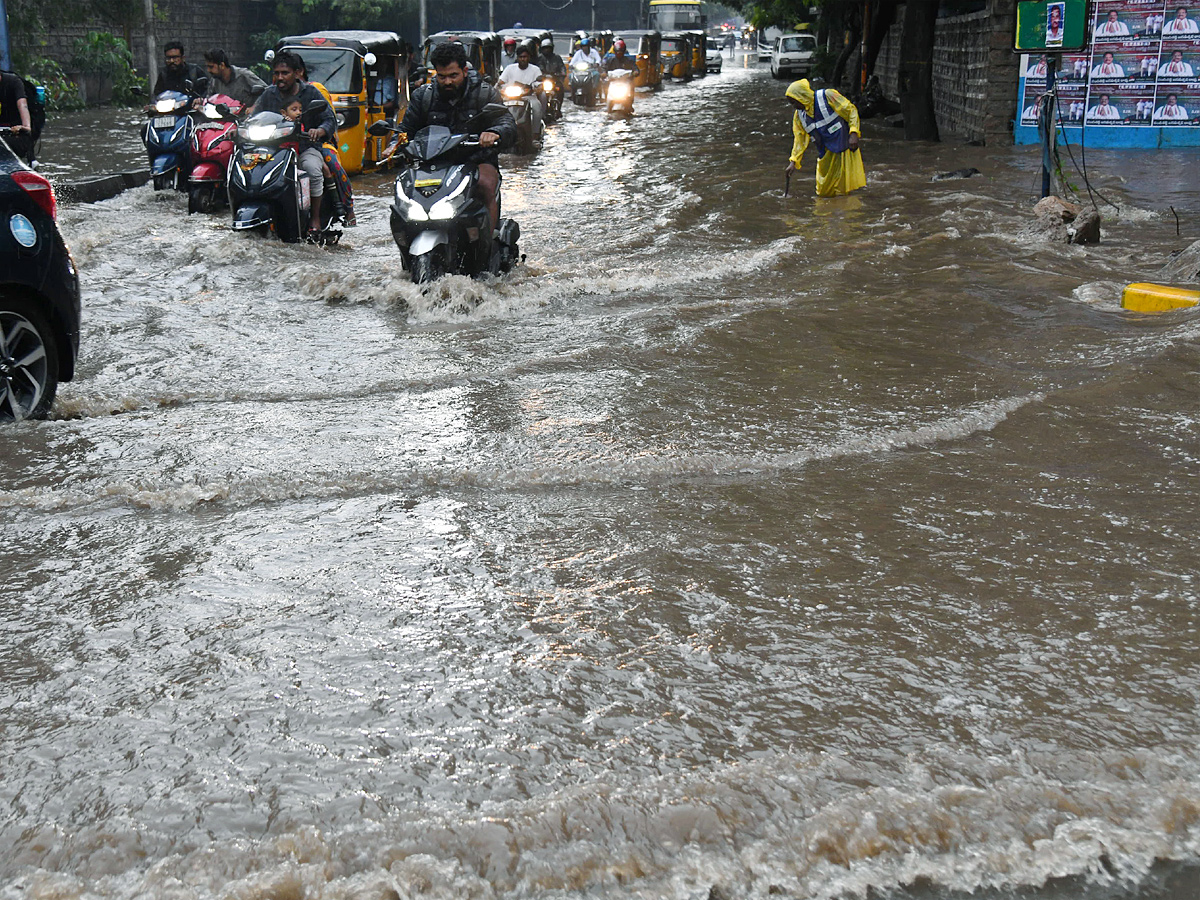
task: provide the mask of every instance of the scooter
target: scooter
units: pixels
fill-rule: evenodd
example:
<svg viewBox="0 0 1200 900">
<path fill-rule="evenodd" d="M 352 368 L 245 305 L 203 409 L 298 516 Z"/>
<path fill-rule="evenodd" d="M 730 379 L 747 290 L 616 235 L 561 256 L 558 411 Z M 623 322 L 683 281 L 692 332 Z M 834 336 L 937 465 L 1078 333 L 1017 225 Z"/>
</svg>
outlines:
<svg viewBox="0 0 1200 900">
<path fill-rule="evenodd" d="M 193 120 L 189 114 L 192 100 L 190 94 L 174 91 L 164 91 L 155 98 L 148 111 L 149 119 L 142 130 L 142 138 L 147 150 L 154 191 L 167 189 L 185 189 L 190 165 L 190 150 L 193 126 Z"/>
<path fill-rule="evenodd" d="M 532 155 L 543 147 L 545 127 L 541 104 L 531 86 L 515 82 L 504 85 L 501 92 L 504 104 L 516 123 L 518 139 L 513 152 L 519 155 Z"/>
<path fill-rule="evenodd" d="M 259 112 L 238 126 L 235 149 L 229 165 L 228 190 L 233 230 L 274 230 L 280 239 L 289 243 L 299 242 L 306 233 L 311 211 L 311 193 L 308 174 L 298 165 L 302 132 L 300 121 L 292 121 L 275 112 Z M 324 191 L 322 202 L 320 244 L 334 244 L 343 233 L 334 227 L 337 223 L 333 198 L 334 190 Z"/>
<path fill-rule="evenodd" d="M 455 134 L 443 126 L 428 126 L 418 132 L 401 147 L 407 164 L 396 178 L 390 218 L 391 231 L 401 255 L 402 266 L 409 272 L 413 283 L 426 283 L 448 274 L 463 274 L 475 277 L 504 274 L 519 261 L 519 226 L 515 220 L 501 217 L 495 238 L 488 209 L 474 194 L 479 177 L 478 166 L 471 157 L 481 147 L 477 135 Z M 378 137 L 399 130 L 392 122 L 380 121 L 369 127 L 369 133 Z"/>
<path fill-rule="evenodd" d="M 546 75 L 542 82 L 543 91 L 547 101 L 544 119 L 547 124 L 555 122 L 562 118 L 562 107 L 564 92 L 566 88 L 565 76 Z"/>
<path fill-rule="evenodd" d="M 608 73 L 606 96 L 607 108 L 610 113 L 619 113 L 632 116 L 635 91 L 633 69 L 615 69 Z"/>
<path fill-rule="evenodd" d="M 214 212 L 227 202 L 227 175 L 234 148 L 238 118 L 243 110 L 243 105 L 229 96 L 219 94 L 206 99 L 198 114 L 204 118 L 194 128 L 191 147 L 193 164 L 188 180 L 189 203 L 188 208 L 189 215 L 196 212 Z"/>
<path fill-rule="evenodd" d="M 599 69 L 594 65 L 582 62 L 572 64 L 569 79 L 569 84 L 572 100 L 577 106 L 591 107 L 595 105 L 598 96 L 600 84 L 600 76 Z"/>
</svg>

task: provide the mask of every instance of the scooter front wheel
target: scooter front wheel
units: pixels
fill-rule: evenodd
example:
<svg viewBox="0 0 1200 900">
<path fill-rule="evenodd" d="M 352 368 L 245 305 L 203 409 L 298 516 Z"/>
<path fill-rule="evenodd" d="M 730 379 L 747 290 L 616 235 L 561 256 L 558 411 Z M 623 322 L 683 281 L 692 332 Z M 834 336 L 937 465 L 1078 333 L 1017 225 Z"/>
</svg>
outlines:
<svg viewBox="0 0 1200 900">
<path fill-rule="evenodd" d="M 436 280 L 445 274 L 442 262 L 439 258 L 439 247 L 429 252 L 412 258 L 410 271 L 412 282 L 416 284 L 425 284 Z"/>
</svg>

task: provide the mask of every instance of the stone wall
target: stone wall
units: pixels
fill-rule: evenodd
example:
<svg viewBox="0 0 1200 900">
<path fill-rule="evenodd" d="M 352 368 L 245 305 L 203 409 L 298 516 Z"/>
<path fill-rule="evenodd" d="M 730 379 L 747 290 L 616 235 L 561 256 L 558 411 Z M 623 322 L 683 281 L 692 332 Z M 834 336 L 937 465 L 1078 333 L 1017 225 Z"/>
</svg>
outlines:
<svg viewBox="0 0 1200 900">
<path fill-rule="evenodd" d="M 995 144 L 1011 139 L 1011 123 L 1016 111 L 1018 60 L 1011 47 L 1015 0 L 990 0 L 987 10 L 960 16 L 945 17 L 938 20 L 935 42 L 933 72 L 935 109 L 942 138 Z M 898 74 L 903 13 L 902 6 L 880 52 L 875 69 L 887 96 L 898 96 Z"/>
<path fill-rule="evenodd" d="M 268 29 L 276 7 L 272 0 L 157 0 L 155 5 L 161 17 L 154 28 L 160 68 L 162 64 L 162 48 L 169 40 L 178 40 L 185 44 L 187 61 L 203 65 L 203 52 L 217 46 L 226 49 L 235 65 L 249 65 L 259 60 L 252 57 L 249 36 Z M 68 69 L 76 41 L 90 31 L 107 30 L 129 40 L 136 68 L 144 75 L 148 65 L 144 30 L 137 28 L 126 34 L 117 26 L 98 24 L 55 27 L 47 37 L 47 43 L 41 54 L 55 59 Z"/>
</svg>

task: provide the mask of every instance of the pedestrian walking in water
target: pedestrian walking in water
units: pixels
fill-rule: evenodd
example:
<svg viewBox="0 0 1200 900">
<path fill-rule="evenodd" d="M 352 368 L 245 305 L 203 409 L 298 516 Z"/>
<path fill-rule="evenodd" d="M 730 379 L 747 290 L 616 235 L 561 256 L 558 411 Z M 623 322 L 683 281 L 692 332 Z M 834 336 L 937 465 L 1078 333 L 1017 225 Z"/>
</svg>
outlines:
<svg viewBox="0 0 1200 900">
<path fill-rule="evenodd" d="M 858 112 L 855 105 L 834 89 L 814 89 L 807 79 L 793 82 L 784 95 L 795 110 L 792 123 L 794 144 L 785 173 L 790 178 L 791 173 L 799 168 L 804 154 L 810 143 L 816 144 L 818 153 L 816 168 L 816 193 L 820 196 L 833 196 L 849 193 L 866 185 L 865 172 L 859 148 L 861 130 Z"/>
</svg>

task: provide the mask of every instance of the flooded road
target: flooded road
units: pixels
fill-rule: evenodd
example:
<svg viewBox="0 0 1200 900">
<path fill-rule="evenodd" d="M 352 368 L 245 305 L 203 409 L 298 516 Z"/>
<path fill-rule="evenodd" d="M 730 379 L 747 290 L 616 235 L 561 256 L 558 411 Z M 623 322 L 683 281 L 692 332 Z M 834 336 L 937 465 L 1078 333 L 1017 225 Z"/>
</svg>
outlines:
<svg viewBox="0 0 1200 900">
<path fill-rule="evenodd" d="M 846 198 L 812 198 L 812 158 L 781 198 L 789 113 L 766 69 L 736 69 L 640 99 L 630 122 L 571 108 L 535 160 L 505 159 L 505 211 L 521 222 L 526 264 L 500 283 L 448 278 L 424 294 L 408 283 L 387 230 L 388 177 L 357 178 L 358 226 L 334 249 L 286 245 L 229 231 L 225 217 L 186 217 L 186 199 L 141 189 L 60 213 L 86 289 L 80 367 L 48 422 L 0 429 L 0 672 L 1 898 L 658 898 L 1009 897 L 1192 898 L 1200 891 L 1200 646 L 1196 548 L 1200 320 L 1186 311 L 1148 318 L 1120 311 L 1120 286 L 1142 279 L 1197 236 L 1192 154 L 1088 154 L 1093 184 L 1112 201 L 1099 247 L 1048 246 L 1024 234 L 1040 182 L 1036 154 L 1004 148 L 908 145 L 868 122 L 865 190 Z M 982 177 L 931 183 L 932 174 L 966 166 Z"/>
</svg>

